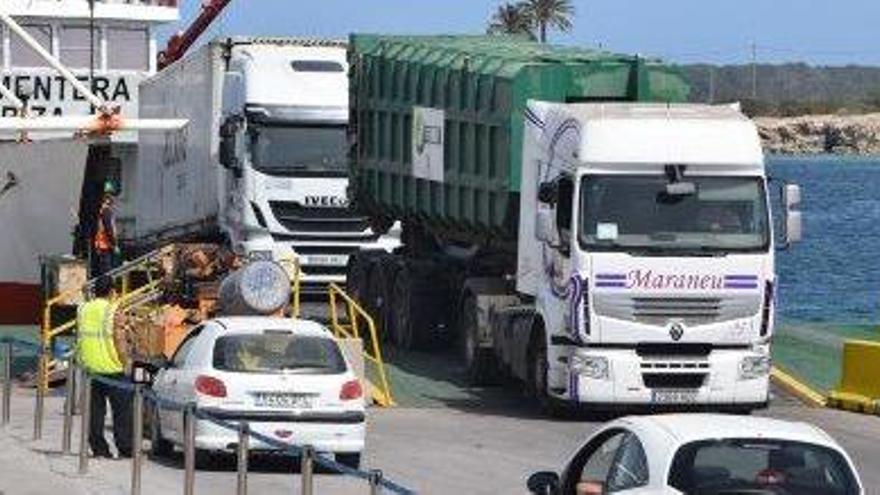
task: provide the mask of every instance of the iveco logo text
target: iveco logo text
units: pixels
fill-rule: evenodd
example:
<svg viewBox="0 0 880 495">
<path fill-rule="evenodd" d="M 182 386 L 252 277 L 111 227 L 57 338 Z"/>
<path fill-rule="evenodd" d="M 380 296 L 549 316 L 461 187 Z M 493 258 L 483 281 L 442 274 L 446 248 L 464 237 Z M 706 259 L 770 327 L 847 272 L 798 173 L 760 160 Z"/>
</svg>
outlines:
<svg viewBox="0 0 880 495">
<path fill-rule="evenodd" d="M 672 340 L 678 342 L 683 336 L 684 332 L 684 328 L 682 324 L 676 322 L 671 325 L 669 330 L 669 334 Z"/>
<path fill-rule="evenodd" d="M 348 206 L 348 202 L 346 198 L 334 196 L 306 196 L 304 199 L 305 206 L 310 207 L 324 207 L 328 208 L 332 207 L 339 208 L 343 208 Z"/>
</svg>

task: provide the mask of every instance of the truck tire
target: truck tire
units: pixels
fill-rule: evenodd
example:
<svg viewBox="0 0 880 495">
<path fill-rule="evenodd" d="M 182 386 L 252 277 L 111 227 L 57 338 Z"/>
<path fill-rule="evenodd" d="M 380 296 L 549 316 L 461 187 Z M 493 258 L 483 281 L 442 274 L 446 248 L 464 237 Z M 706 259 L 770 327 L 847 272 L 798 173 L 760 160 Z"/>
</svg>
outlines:
<svg viewBox="0 0 880 495">
<path fill-rule="evenodd" d="M 361 304 L 364 304 L 364 296 L 366 292 L 370 267 L 368 253 L 364 252 L 357 252 L 350 255 L 346 269 L 346 291 L 354 300 Z"/>
<path fill-rule="evenodd" d="M 496 376 L 496 367 L 494 358 L 490 352 L 479 347 L 478 307 L 474 296 L 468 295 L 464 300 L 460 314 L 461 319 L 459 324 L 461 353 L 465 366 L 466 375 L 470 383 L 474 385 L 483 385 L 491 383 Z"/>
<path fill-rule="evenodd" d="M 411 310 L 412 302 L 412 278 L 410 269 L 405 266 L 398 271 L 395 281 L 392 293 L 391 318 L 393 322 L 391 326 L 393 330 L 392 338 L 394 345 L 400 349 L 412 349 L 414 341 L 414 333 Z"/>
<path fill-rule="evenodd" d="M 550 395 L 547 376 L 549 367 L 547 355 L 547 347 L 543 329 L 534 331 L 531 341 L 529 356 L 529 364 L 527 392 L 535 398 L 542 412 L 553 418 L 562 418 L 568 416 L 569 410 L 564 402 Z"/>
</svg>

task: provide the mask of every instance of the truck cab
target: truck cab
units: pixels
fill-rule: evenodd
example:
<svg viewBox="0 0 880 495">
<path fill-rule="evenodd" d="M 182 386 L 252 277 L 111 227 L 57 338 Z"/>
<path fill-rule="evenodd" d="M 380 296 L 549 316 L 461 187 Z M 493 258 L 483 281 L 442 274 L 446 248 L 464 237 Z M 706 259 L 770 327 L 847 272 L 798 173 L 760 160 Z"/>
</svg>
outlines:
<svg viewBox="0 0 880 495">
<path fill-rule="evenodd" d="M 235 250 L 247 254 L 266 253 L 278 258 L 294 253 L 300 261 L 306 283 L 343 282 L 349 254 L 364 248 L 392 249 L 397 243 L 393 236 L 381 236 L 371 230 L 365 218 L 348 209 L 347 180 L 348 67 L 344 43 L 322 40 L 261 40 L 232 38 L 225 43 L 226 70 L 223 83 L 219 159 L 226 171 L 221 188 L 220 223 Z"/>
<path fill-rule="evenodd" d="M 529 102 L 524 148 L 517 291 L 534 296 L 536 316 L 543 346 L 529 375 L 538 377 L 536 389 L 550 398 L 594 404 L 639 404 L 662 405 L 704 404 L 752 409 L 767 404 L 777 281 L 773 257 L 777 246 L 770 209 L 770 185 L 756 128 L 735 106 L 647 104 L 557 104 Z M 800 238 L 799 188 L 785 187 L 785 247 Z"/>
</svg>

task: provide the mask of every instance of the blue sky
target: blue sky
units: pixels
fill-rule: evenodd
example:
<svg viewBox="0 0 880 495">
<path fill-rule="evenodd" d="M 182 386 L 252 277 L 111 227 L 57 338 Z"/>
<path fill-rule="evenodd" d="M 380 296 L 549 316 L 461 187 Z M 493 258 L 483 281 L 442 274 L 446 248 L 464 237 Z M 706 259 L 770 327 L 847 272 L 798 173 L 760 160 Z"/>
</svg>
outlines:
<svg viewBox="0 0 880 495">
<path fill-rule="evenodd" d="M 757 59 L 762 62 L 803 61 L 816 64 L 880 64 L 880 1 L 871 0 L 574 0 L 576 10 L 575 27 L 571 33 L 550 35 L 555 43 L 600 46 L 616 51 L 658 56 L 681 62 L 743 63 L 750 61 L 750 44 L 755 43 Z M 245 34 L 343 37 L 352 31 L 367 32 L 425 34 L 482 32 L 492 11 L 503 2 L 495 0 L 234 0 L 224 16 L 211 30 L 210 35 Z M 200 0 L 183 0 L 182 19 L 190 20 L 195 17 Z"/>
</svg>

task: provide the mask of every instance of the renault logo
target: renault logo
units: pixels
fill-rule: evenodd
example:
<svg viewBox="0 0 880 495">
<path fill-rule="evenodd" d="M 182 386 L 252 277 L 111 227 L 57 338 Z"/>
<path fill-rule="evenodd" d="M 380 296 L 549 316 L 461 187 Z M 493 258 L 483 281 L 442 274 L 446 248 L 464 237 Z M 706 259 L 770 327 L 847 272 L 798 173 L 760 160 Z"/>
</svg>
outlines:
<svg viewBox="0 0 880 495">
<path fill-rule="evenodd" d="M 684 326 L 680 323 L 676 322 L 671 325 L 669 330 L 669 334 L 673 341 L 679 341 L 683 337 L 684 331 Z"/>
</svg>

